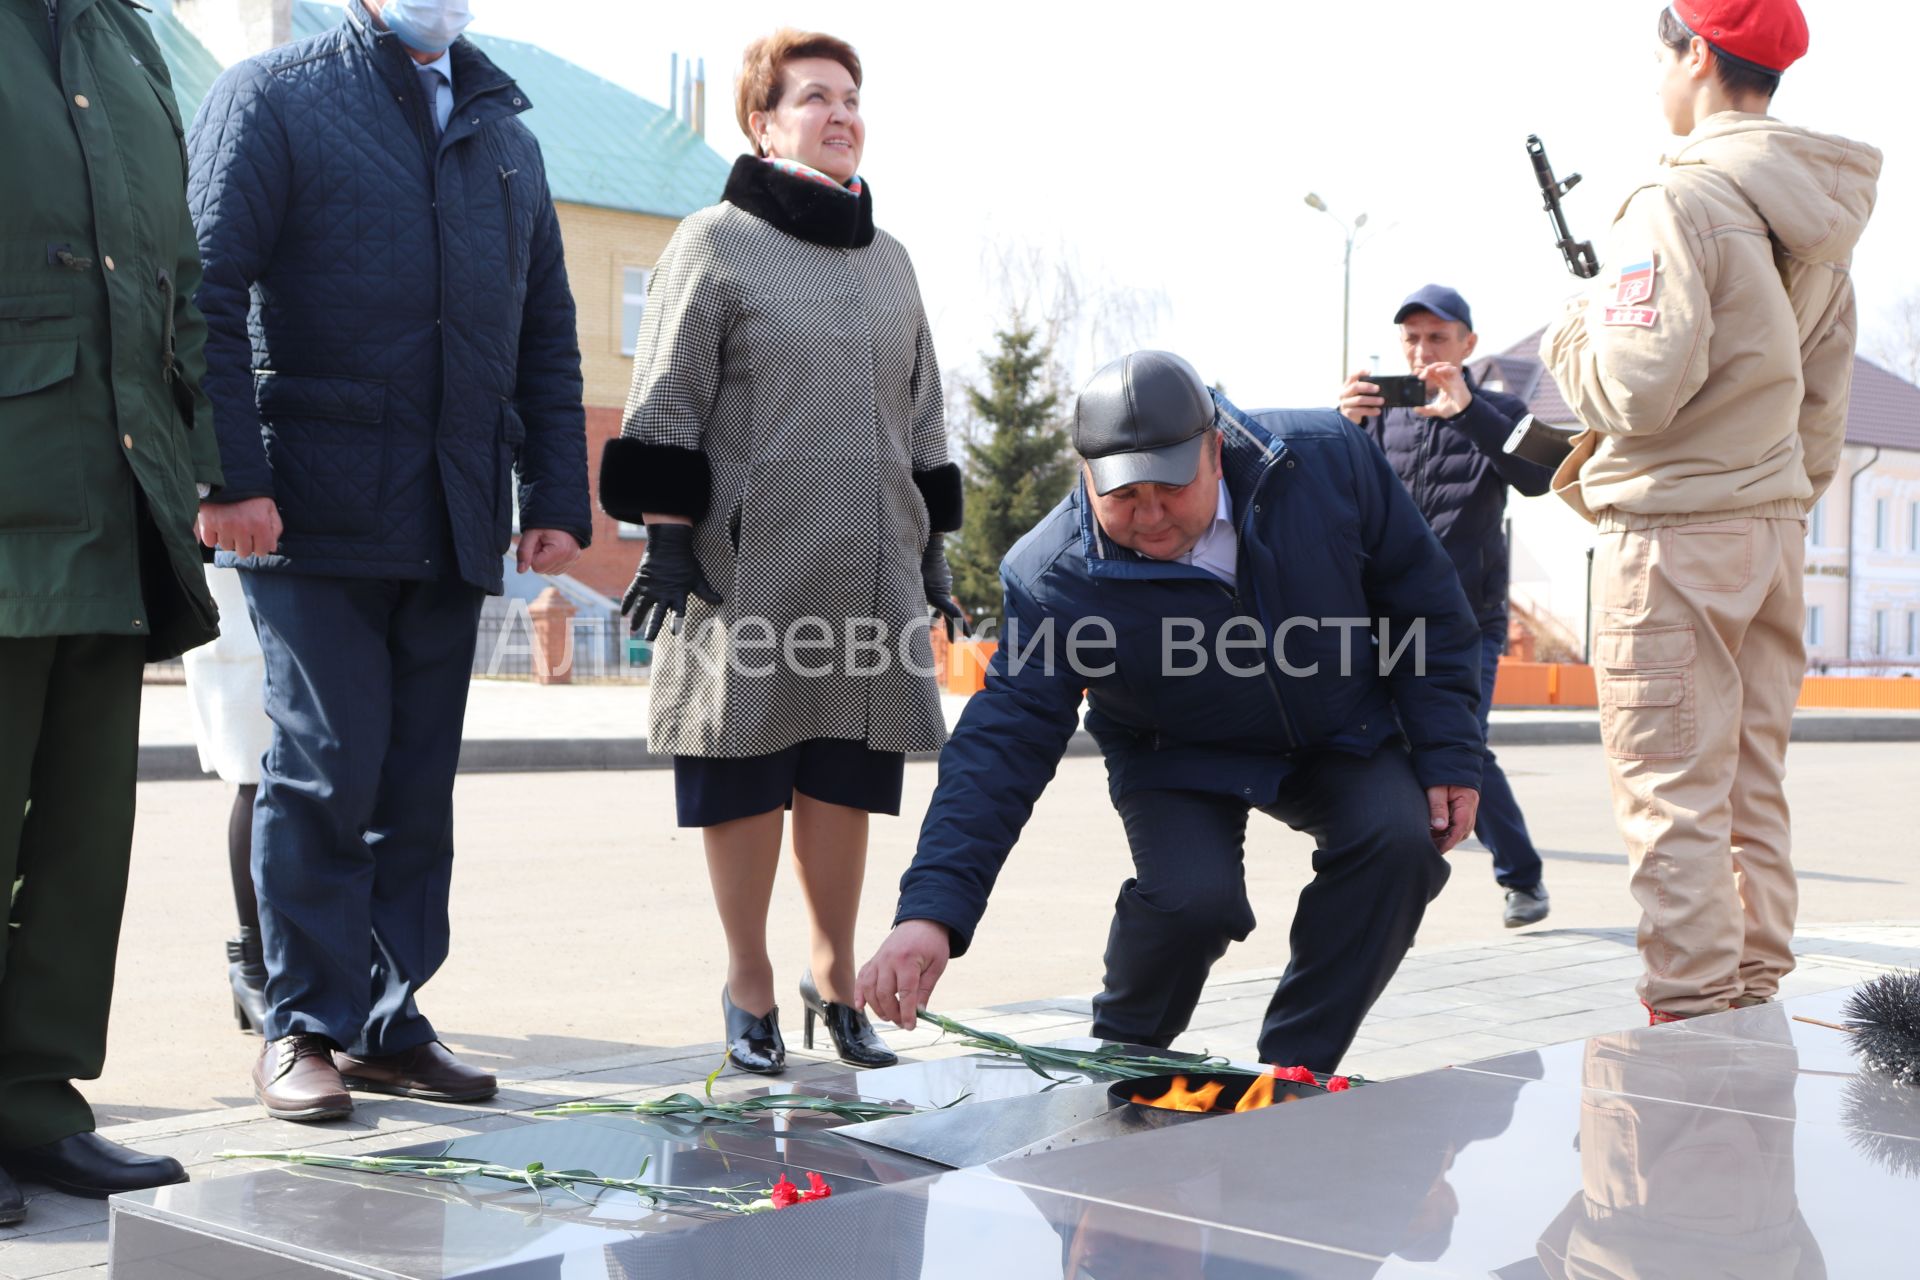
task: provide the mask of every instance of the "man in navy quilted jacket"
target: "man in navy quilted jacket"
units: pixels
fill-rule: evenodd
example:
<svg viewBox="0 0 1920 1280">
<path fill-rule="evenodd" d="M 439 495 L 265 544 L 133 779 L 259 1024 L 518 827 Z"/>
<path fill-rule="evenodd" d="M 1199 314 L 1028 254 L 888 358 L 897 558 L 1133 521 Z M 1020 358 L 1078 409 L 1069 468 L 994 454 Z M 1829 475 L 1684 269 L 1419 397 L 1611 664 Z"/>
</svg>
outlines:
<svg viewBox="0 0 1920 1280">
<path fill-rule="evenodd" d="M 208 317 L 208 382 L 227 485 L 200 509 L 201 538 L 241 574 L 267 663 L 267 705 L 274 727 L 255 810 L 254 859 L 269 1004 L 253 1089 L 273 1117 L 316 1121 L 349 1113 L 348 1087 L 442 1100 L 487 1098 L 497 1083 L 443 1048 L 414 997 L 447 956 L 453 785 L 482 597 L 501 591 L 518 490 L 521 571 L 559 573 L 578 555 L 590 532 L 579 350 L 559 231 L 537 142 L 517 116 L 531 106 L 513 80 L 460 35 L 468 20 L 466 0 L 352 0 L 340 27 L 239 63 L 216 81 L 191 128 L 189 197 L 206 271 L 197 301 Z"/>
<path fill-rule="evenodd" d="M 1426 384 L 1430 402 L 1423 406 L 1386 408 L 1368 369 L 1356 370 L 1340 393 L 1339 410 L 1376 440 L 1450 556 L 1481 632 L 1481 728 L 1486 736 L 1499 658 L 1507 642 L 1509 562 L 1504 516 L 1508 488 L 1533 497 L 1548 492 L 1551 470 L 1504 452 L 1504 441 L 1528 411 L 1523 400 L 1480 386 L 1465 367 L 1477 344 L 1468 302 L 1452 288 L 1430 283 L 1409 296 L 1394 315 L 1409 370 Z M 1482 793 L 1475 834 L 1491 853 L 1496 881 L 1505 892 L 1504 924 L 1510 928 L 1538 923 L 1550 912 L 1541 864 L 1518 803 L 1490 748 L 1484 754 Z"/>
</svg>

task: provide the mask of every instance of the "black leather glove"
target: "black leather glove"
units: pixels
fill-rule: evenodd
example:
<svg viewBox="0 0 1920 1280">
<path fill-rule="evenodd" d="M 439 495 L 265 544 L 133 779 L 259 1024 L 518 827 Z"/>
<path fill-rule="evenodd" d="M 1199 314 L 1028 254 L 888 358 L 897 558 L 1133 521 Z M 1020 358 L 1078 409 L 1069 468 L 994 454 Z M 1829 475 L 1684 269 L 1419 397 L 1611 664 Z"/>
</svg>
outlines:
<svg viewBox="0 0 1920 1280">
<path fill-rule="evenodd" d="M 648 525 L 648 548 L 637 573 L 622 599 L 621 612 L 631 615 L 631 630 L 654 642 L 669 614 L 673 615 L 672 631 L 678 635 L 690 593 L 712 606 L 722 603 L 722 598 L 708 583 L 693 552 L 693 526 L 684 524 L 664 523 Z"/>
<path fill-rule="evenodd" d="M 930 539 L 923 554 L 921 569 L 927 601 L 938 614 L 944 616 L 949 640 L 956 623 L 962 636 L 970 634 L 965 613 L 953 599 L 953 578 L 944 553 L 944 535 L 935 532 Z"/>
</svg>

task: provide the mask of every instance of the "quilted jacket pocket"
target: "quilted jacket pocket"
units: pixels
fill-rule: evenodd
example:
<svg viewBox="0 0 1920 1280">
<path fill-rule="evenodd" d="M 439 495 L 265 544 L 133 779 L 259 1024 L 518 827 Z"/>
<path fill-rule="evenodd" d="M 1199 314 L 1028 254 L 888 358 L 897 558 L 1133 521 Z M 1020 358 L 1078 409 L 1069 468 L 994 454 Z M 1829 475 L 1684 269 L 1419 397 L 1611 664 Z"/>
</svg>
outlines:
<svg viewBox="0 0 1920 1280">
<path fill-rule="evenodd" d="M 86 507 L 82 490 L 78 431 L 73 419 L 77 340 L 70 336 L 41 341 L 0 341 L 0 465 L 0 528 L 15 532 L 66 531 L 85 527 Z"/>
<path fill-rule="evenodd" d="M 1602 738 L 1609 756 L 1622 760 L 1672 760 L 1691 756 L 1696 742 L 1696 715 L 1693 670 L 1695 643 L 1693 628 L 1685 625 L 1601 630 L 1594 637 Z"/>
<path fill-rule="evenodd" d="M 276 499 L 289 536 L 362 537 L 377 532 L 386 472 L 387 434 L 384 428 L 386 387 L 382 381 L 354 378 L 299 375 L 262 371 L 255 374 L 256 396 L 268 459 L 273 472 Z"/>
</svg>

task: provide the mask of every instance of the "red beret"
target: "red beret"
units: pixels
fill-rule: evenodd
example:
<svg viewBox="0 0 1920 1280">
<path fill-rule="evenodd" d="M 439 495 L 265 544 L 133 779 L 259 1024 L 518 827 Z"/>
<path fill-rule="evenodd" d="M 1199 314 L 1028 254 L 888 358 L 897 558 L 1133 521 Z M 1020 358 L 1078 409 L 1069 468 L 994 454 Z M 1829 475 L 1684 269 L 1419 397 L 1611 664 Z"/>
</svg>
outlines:
<svg viewBox="0 0 1920 1280">
<path fill-rule="evenodd" d="M 1692 32 L 1726 55 L 1770 72 L 1782 73 L 1809 50 L 1809 31 L 1797 0 L 1674 0 L 1671 7 L 1676 17 Z"/>
</svg>

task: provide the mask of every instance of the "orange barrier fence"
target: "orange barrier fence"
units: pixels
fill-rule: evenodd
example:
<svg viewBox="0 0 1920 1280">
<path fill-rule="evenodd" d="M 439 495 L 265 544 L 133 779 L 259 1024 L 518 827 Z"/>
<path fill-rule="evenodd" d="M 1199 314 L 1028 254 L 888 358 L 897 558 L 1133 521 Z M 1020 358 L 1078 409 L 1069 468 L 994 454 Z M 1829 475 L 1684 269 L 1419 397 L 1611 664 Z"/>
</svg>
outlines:
<svg viewBox="0 0 1920 1280">
<path fill-rule="evenodd" d="M 1920 710 L 1920 678 L 1807 676 L 1804 680 L 1798 705 L 1802 707 L 1875 709 L 1880 710 Z"/>
<path fill-rule="evenodd" d="M 945 688 L 949 694 L 970 695 L 983 688 L 987 668 L 998 647 L 995 641 L 955 640 L 948 646 Z"/>
<path fill-rule="evenodd" d="M 1522 662 L 1502 658 L 1496 680 L 1494 702 L 1496 706 L 1590 708 L 1597 707 L 1597 689 L 1593 668 L 1587 665 Z M 1920 710 L 1920 680 L 1899 678 L 1807 676 L 1803 683 L 1798 705 L 1803 708 L 1902 710 Z"/>
<path fill-rule="evenodd" d="M 1494 705 L 1501 706 L 1563 707 L 1588 708 L 1597 707 L 1597 691 L 1593 669 L 1588 665 L 1513 661 L 1502 657 L 1495 685 Z"/>
<path fill-rule="evenodd" d="M 1582 664 L 1525 662 L 1502 658 L 1496 679 L 1494 704 L 1503 707 L 1597 708 L 1597 686 L 1593 667 Z M 1920 678 L 1807 676 L 1797 705 L 1806 708 L 1899 710 L 1920 710 Z M 935 641 L 936 660 L 942 658 L 946 692 L 967 696 L 983 688 L 987 667 L 999 646 L 991 641 L 958 640 L 949 645 L 942 634 Z"/>
</svg>

